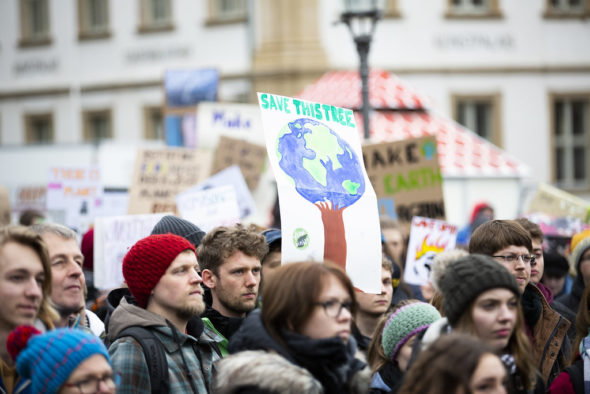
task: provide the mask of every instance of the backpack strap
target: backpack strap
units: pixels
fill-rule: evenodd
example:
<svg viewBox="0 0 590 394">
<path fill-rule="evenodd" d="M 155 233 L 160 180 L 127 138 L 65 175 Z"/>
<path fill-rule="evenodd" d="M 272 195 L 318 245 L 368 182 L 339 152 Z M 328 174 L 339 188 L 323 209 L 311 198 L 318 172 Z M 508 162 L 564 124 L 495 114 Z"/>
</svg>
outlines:
<svg viewBox="0 0 590 394">
<path fill-rule="evenodd" d="M 584 381 L 583 360 L 578 360 L 563 370 L 568 373 L 571 383 L 574 389 L 575 393 L 584 394 Z"/>
<path fill-rule="evenodd" d="M 162 344 L 152 331 L 140 326 L 132 326 L 123 330 L 118 334 L 117 338 L 127 337 L 131 337 L 137 341 L 141 346 L 148 366 L 150 377 L 151 393 L 169 393 L 169 387 L 168 365 L 164 349 Z"/>
</svg>

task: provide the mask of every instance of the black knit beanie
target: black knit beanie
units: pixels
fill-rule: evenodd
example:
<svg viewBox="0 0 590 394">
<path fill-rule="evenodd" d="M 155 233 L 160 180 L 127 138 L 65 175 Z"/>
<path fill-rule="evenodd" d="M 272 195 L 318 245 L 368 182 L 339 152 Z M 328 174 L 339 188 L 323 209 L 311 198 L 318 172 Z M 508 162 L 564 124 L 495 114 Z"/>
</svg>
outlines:
<svg viewBox="0 0 590 394">
<path fill-rule="evenodd" d="M 477 254 L 472 254 L 459 259 L 447 267 L 439 283 L 444 299 L 444 310 L 451 326 L 455 325 L 461 316 L 467 309 L 472 301 L 485 291 L 496 288 L 505 288 L 511 291 L 520 299 L 519 289 L 515 279 L 509 271 L 503 266 L 488 256 Z"/>
<path fill-rule="evenodd" d="M 156 224 L 151 233 L 152 235 L 157 234 L 164 234 L 171 233 L 183 237 L 193 244 L 195 248 L 199 246 L 205 234 L 200 228 L 191 222 L 175 216 L 168 215 L 165 216 Z"/>
</svg>

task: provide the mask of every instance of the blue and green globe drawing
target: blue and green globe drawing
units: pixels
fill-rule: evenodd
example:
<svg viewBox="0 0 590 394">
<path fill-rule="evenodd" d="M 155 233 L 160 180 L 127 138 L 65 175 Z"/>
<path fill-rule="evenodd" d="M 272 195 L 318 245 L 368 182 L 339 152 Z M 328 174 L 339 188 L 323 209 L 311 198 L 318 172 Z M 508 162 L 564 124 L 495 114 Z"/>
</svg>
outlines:
<svg viewBox="0 0 590 394">
<path fill-rule="evenodd" d="M 311 118 L 301 118 L 288 123 L 279 133 L 277 144 L 277 153 L 280 167 L 292 179 L 299 194 L 311 203 L 330 202 L 332 210 L 341 210 L 353 204 L 360 199 L 365 191 L 365 180 L 363 174 L 361 162 L 348 143 L 325 124 Z"/>
</svg>

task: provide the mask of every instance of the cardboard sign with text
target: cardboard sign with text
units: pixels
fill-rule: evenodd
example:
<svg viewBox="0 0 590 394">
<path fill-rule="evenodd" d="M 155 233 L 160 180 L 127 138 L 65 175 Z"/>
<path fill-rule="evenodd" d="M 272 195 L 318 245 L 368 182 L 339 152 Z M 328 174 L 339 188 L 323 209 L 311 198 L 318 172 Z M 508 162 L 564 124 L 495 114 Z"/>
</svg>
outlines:
<svg viewBox="0 0 590 394">
<path fill-rule="evenodd" d="M 219 143 L 215 152 L 212 164 L 211 174 L 215 174 L 220 171 L 233 165 L 238 165 L 248 186 L 251 191 L 256 189 L 260 180 L 260 176 L 264 169 L 266 158 L 266 150 L 264 146 L 251 143 L 244 140 L 223 136 L 219 138 Z"/>
<path fill-rule="evenodd" d="M 590 203 L 581 198 L 566 192 L 550 185 L 543 183 L 539 183 L 538 187 L 528 206 L 527 213 L 543 213 L 555 217 L 569 217 L 576 218 L 586 223 L 590 223 Z"/>
<path fill-rule="evenodd" d="M 420 216 L 441 219 L 445 219 L 445 211 L 442 186 L 443 180 L 438 161 L 436 137 L 429 136 L 388 143 L 375 144 L 363 146 L 363 156 L 368 175 L 379 199 L 379 214 L 388 216 L 407 224 L 411 222 L 413 216 Z"/>
<path fill-rule="evenodd" d="M 418 216 L 414 216 L 411 223 L 410 237 L 407 251 L 407 255 L 404 273 L 404 278 L 405 282 L 416 285 L 421 285 L 427 283 L 429 279 L 430 269 L 432 259 L 439 253 L 445 250 L 449 250 L 454 249 L 456 244 L 457 226 L 448 223 L 443 221 Z"/>
<path fill-rule="evenodd" d="M 359 135 L 352 110 L 319 103 L 265 93 L 258 93 L 269 160 L 274 172 L 279 195 L 282 237 L 282 263 L 330 260 L 344 269 L 358 289 L 371 293 L 379 293 L 381 288 L 381 247 L 376 196 L 363 165 Z"/>
<path fill-rule="evenodd" d="M 176 206 L 175 199 L 177 194 L 207 178 L 209 170 L 211 155 L 207 152 L 198 150 L 178 148 L 155 150 L 142 150 L 138 152 L 129 197 L 128 214 L 145 214 L 163 212 L 176 212 Z"/>
<path fill-rule="evenodd" d="M 94 283 L 97 288 L 102 289 L 109 289 L 121 286 L 124 281 L 122 273 L 122 262 L 125 255 L 130 248 L 139 240 L 151 234 L 151 232 L 160 219 L 170 213 L 159 213 L 161 214 L 139 215 L 129 215 L 97 218 L 95 221 L 94 232 Z"/>
</svg>

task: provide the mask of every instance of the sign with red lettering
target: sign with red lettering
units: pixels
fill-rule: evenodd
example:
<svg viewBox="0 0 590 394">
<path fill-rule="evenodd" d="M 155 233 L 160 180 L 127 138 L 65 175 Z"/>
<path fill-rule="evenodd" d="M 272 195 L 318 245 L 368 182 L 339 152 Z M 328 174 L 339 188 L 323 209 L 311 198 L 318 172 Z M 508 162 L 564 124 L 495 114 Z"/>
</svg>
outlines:
<svg viewBox="0 0 590 394">
<path fill-rule="evenodd" d="M 429 278 L 431 262 L 435 255 L 445 250 L 454 249 L 456 244 L 457 226 L 448 223 L 443 221 L 424 217 L 414 216 L 411 223 L 410 236 L 404 273 L 404 280 L 408 283 L 417 285 L 426 284 Z"/>
<path fill-rule="evenodd" d="M 83 232 L 88 229 L 101 205 L 103 190 L 99 169 L 95 167 L 55 167 L 50 169 L 49 174 L 49 181 L 47 185 L 47 190 L 46 201 L 48 210 L 62 211 L 65 212 L 64 224 L 77 230 Z"/>
</svg>

